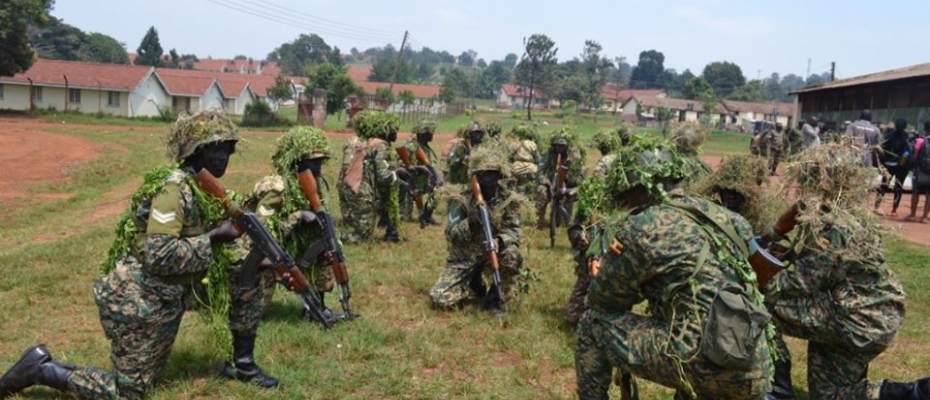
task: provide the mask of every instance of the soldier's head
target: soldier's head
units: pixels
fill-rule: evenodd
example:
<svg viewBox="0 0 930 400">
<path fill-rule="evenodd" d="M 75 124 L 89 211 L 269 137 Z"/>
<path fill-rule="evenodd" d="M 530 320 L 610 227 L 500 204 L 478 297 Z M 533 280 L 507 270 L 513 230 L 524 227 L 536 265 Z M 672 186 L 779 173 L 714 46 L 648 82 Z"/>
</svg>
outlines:
<svg viewBox="0 0 930 400">
<path fill-rule="evenodd" d="M 475 148 L 469 157 L 469 162 L 468 169 L 470 174 L 476 177 L 481 188 L 482 196 L 487 200 L 493 199 L 498 194 L 501 180 L 510 176 L 509 162 L 506 149 L 502 146 L 492 144 Z"/>
<path fill-rule="evenodd" d="M 822 203 L 841 203 L 848 206 L 858 203 L 872 190 L 872 182 L 875 177 L 874 171 L 864 165 L 861 145 L 855 142 L 847 141 L 835 142 L 810 149 L 801 154 L 801 160 L 789 166 L 786 181 L 788 185 L 795 181 L 799 198 L 815 198 Z"/>
<path fill-rule="evenodd" d="M 534 125 L 526 124 L 522 123 L 513 127 L 510 132 L 509 135 L 516 138 L 520 140 L 527 140 L 536 141 L 538 138 L 538 133 Z"/>
<path fill-rule="evenodd" d="M 604 156 L 616 151 L 621 147 L 620 138 L 613 129 L 604 129 L 596 132 L 592 138 L 592 147 L 596 148 Z"/>
<path fill-rule="evenodd" d="M 329 159 L 331 152 L 328 140 L 322 130 L 307 126 L 300 126 L 291 129 L 276 140 L 274 152 L 272 156 L 272 163 L 277 173 L 282 176 L 291 176 L 309 170 L 318 178 L 321 173 L 323 164 Z"/>
<path fill-rule="evenodd" d="M 486 132 L 484 128 L 476 121 L 472 121 L 468 126 L 465 131 L 466 135 L 466 139 L 470 142 L 472 146 L 476 146 L 483 142 L 485 137 Z"/>
<path fill-rule="evenodd" d="M 651 137 L 634 137 L 629 147 L 625 148 L 609 171 L 606 181 L 608 191 L 619 205 L 632 208 L 655 202 L 661 202 L 667 200 L 667 191 L 674 189 L 677 185 L 686 175 L 686 169 L 683 159 L 672 142 L 661 138 Z"/>
<path fill-rule="evenodd" d="M 692 123 L 683 123 L 675 130 L 672 136 L 672 140 L 676 145 L 679 152 L 686 154 L 690 154 L 697 153 L 704 140 L 706 139 L 707 134 L 706 130 L 700 124 Z"/>
<path fill-rule="evenodd" d="M 619 129 L 619 133 L 621 140 L 621 146 L 626 146 L 629 144 L 633 134 L 633 132 L 632 128 L 628 127 L 622 127 Z"/>
<path fill-rule="evenodd" d="M 815 116 L 810 116 L 807 120 L 808 124 L 814 127 L 816 127 L 819 125 L 818 122 L 818 118 Z"/>
<path fill-rule="evenodd" d="M 897 119 L 894 126 L 896 131 L 902 132 L 906 129 L 908 124 L 906 119 L 900 118 L 902 119 Z"/>
<path fill-rule="evenodd" d="M 366 109 L 357 113 L 353 118 L 353 126 L 357 134 L 361 139 L 368 140 L 373 138 L 377 138 L 391 142 L 396 141 L 399 128 L 399 118 L 396 114 L 374 109 Z"/>
<path fill-rule="evenodd" d="M 568 157 L 568 151 L 570 146 L 574 141 L 574 136 L 572 131 L 568 128 L 562 128 L 554 133 L 550 138 L 549 142 L 550 146 L 550 151 L 554 154 L 561 155 L 563 159 Z"/>
<path fill-rule="evenodd" d="M 872 119 L 872 114 L 871 110 L 867 109 L 863 109 L 860 113 L 859 118 L 860 120 L 871 121 Z"/>
<path fill-rule="evenodd" d="M 501 125 L 497 121 L 493 121 L 485 124 L 485 129 L 488 136 L 495 139 L 499 138 L 502 131 Z"/>
<path fill-rule="evenodd" d="M 782 132 L 784 129 L 784 125 L 781 123 L 779 122 L 775 124 L 775 130 L 778 132 Z"/>
<path fill-rule="evenodd" d="M 717 198 L 721 204 L 733 211 L 743 215 L 748 219 L 747 210 L 762 197 L 762 190 L 761 186 L 768 177 L 768 165 L 766 159 L 747 155 L 727 156 L 721 163 L 715 172 L 704 181 L 698 183 L 695 191 L 710 198 Z"/>
<path fill-rule="evenodd" d="M 428 143 L 432 141 L 435 133 L 436 125 L 435 121 L 428 119 L 424 119 L 419 121 L 414 128 L 414 132 L 416 136 L 416 140 L 421 143 Z"/>
<path fill-rule="evenodd" d="M 224 175 L 228 164 L 229 158 L 235 151 L 236 144 L 239 138 L 237 127 L 224 113 L 216 111 L 201 111 L 190 116 L 184 115 L 180 116 L 171 129 L 167 143 L 169 155 L 178 163 L 195 171 L 206 169 L 218 178 Z"/>
</svg>

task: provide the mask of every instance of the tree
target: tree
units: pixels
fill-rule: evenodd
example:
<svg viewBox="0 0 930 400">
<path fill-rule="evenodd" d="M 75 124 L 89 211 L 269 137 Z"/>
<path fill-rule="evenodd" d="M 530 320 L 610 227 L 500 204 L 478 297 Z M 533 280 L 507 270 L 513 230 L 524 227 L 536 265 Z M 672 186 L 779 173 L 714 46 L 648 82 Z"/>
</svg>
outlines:
<svg viewBox="0 0 930 400">
<path fill-rule="evenodd" d="M 386 104 L 388 106 L 395 102 L 395 97 L 389 88 L 385 87 L 381 87 L 376 89 L 374 96 L 377 102 Z"/>
<path fill-rule="evenodd" d="M 405 112 L 409 106 L 414 104 L 415 100 L 415 96 L 413 92 L 409 90 L 402 90 L 398 95 L 398 100 L 401 102 Z"/>
<path fill-rule="evenodd" d="M 454 68 L 445 75 L 443 79 L 443 86 L 449 87 L 456 95 L 467 96 L 475 91 L 475 80 L 468 76 L 462 68 Z"/>
<path fill-rule="evenodd" d="M 710 84 L 704 79 L 700 77 L 694 77 L 687 81 L 682 90 L 682 94 L 683 98 L 693 100 L 703 100 L 709 98 L 714 98 L 714 91 Z"/>
<path fill-rule="evenodd" d="M 303 73 L 308 66 L 321 63 L 328 62 L 338 65 L 342 65 L 342 59 L 338 47 L 331 47 L 319 36 L 315 34 L 307 35 L 302 33 L 298 38 L 291 42 L 282 44 L 269 54 L 267 60 L 278 62 L 281 67 L 283 73 L 290 75 L 299 75 Z"/>
<path fill-rule="evenodd" d="M 80 59 L 86 61 L 105 63 L 124 64 L 129 64 L 129 59 L 124 44 L 109 36 L 101 33 L 94 32 L 86 36 L 86 40 L 81 47 L 80 54 Z"/>
<path fill-rule="evenodd" d="M 760 102 L 764 101 L 761 92 L 761 84 L 759 80 L 752 80 L 730 92 L 730 94 L 725 98 L 732 100 L 755 102 Z"/>
<path fill-rule="evenodd" d="M 243 55 L 239 54 L 241 55 L 237 55 L 232 59 L 237 60 L 247 60 L 248 58 L 247 56 Z"/>
<path fill-rule="evenodd" d="M 582 103 L 595 112 L 595 122 L 597 113 L 603 102 L 603 89 L 607 82 L 610 72 L 613 67 L 613 63 L 606 57 L 601 55 L 602 47 L 599 43 L 593 40 L 586 40 L 581 57 L 581 69 L 582 75 L 580 81 L 582 82 L 581 93 L 581 97 Z"/>
<path fill-rule="evenodd" d="M 167 69 L 168 68 L 180 69 L 181 65 L 181 59 L 179 55 L 173 47 L 169 52 L 169 60 L 166 65 Z"/>
<path fill-rule="evenodd" d="M 163 49 L 160 43 L 159 36 L 153 25 L 149 29 L 137 49 L 137 57 L 135 61 L 135 65 L 147 65 L 157 67 L 163 66 L 163 62 L 162 58 L 163 54 Z"/>
<path fill-rule="evenodd" d="M 713 62 L 705 66 L 702 76 L 714 89 L 715 92 L 722 97 L 726 97 L 737 88 L 742 86 L 747 82 L 740 67 L 734 63 L 724 61 L 722 62 Z"/>
<path fill-rule="evenodd" d="M 30 24 L 28 28 L 28 39 L 33 48 L 35 49 L 39 58 L 48 59 L 77 61 L 80 60 L 80 51 L 82 46 L 86 40 L 86 34 L 76 27 L 63 23 L 61 19 L 50 17 L 47 22 L 40 26 L 35 24 Z"/>
<path fill-rule="evenodd" d="M 795 91 L 806 85 L 805 80 L 801 77 L 794 74 L 788 74 L 781 78 L 780 84 L 786 93 L 794 92 Z M 786 100 L 791 96 L 786 96 Z"/>
<path fill-rule="evenodd" d="M 311 66 L 307 68 L 306 75 L 308 78 L 307 85 L 307 89 L 310 90 L 319 88 L 327 90 L 327 104 L 326 108 L 328 114 L 335 114 L 345 109 L 345 101 L 349 96 L 354 95 L 360 96 L 364 94 L 361 88 L 350 78 L 345 74 L 348 68 L 330 63 L 324 63 Z"/>
<path fill-rule="evenodd" d="M 0 13 L 0 76 L 11 76 L 30 68 L 36 60 L 36 53 L 34 48 L 30 45 L 27 30 L 27 23 L 42 24 L 47 22 L 49 10 L 53 4 L 53 0 L 27 0 L 25 1 L 2 1 L 3 9 Z"/>
<path fill-rule="evenodd" d="M 290 83 L 283 75 L 278 75 L 275 79 L 275 84 L 271 87 L 267 89 L 267 97 L 271 103 L 272 109 L 277 110 L 281 102 L 294 98 Z"/>
<path fill-rule="evenodd" d="M 490 65 L 481 73 L 492 81 L 497 86 L 510 82 L 511 78 L 511 70 L 506 67 L 505 63 L 495 60 L 490 63 Z"/>
<path fill-rule="evenodd" d="M 557 49 L 554 42 L 547 36 L 543 34 L 535 34 L 524 40 L 524 53 L 514 72 L 514 81 L 525 89 L 528 98 L 527 111 L 527 121 L 532 119 L 531 113 L 535 92 L 539 90 L 546 90 L 552 86 L 555 69 L 557 62 Z"/>
<path fill-rule="evenodd" d="M 503 61 L 504 66 L 505 66 L 510 69 L 514 69 L 519 59 L 518 55 L 514 53 L 508 53 L 505 57 Z"/>
<path fill-rule="evenodd" d="M 448 79 L 444 79 L 440 87 L 439 100 L 448 105 L 453 102 L 456 96 L 456 92 L 454 87 L 452 83 Z"/>
<path fill-rule="evenodd" d="M 630 80 L 630 87 L 637 89 L 663 88 L 662 83 L 665 70 L 664 65 L 664 56 L 661 52 L 654 50 L 640 52 L 639 60 L 635 69 L 633 69 Z"/>
<path fill-rule="evenodd" d="M 475 60 L 476 55 L 477 57 L 477 53 L 473 50 L 469 49 L 469 50 L 463 52 L 458 56 L 457 60 L 459 65 L 466 67 L 470 67 L 474 66 Z"/>
<path fill-rule="evenodd" d="M 611 72 L 611 81 L 616 88 L 620 89 L 628 87 L 630 80 L 631 67 L 624 56 L 614 58 L 615 65 Z"/>
</svg>

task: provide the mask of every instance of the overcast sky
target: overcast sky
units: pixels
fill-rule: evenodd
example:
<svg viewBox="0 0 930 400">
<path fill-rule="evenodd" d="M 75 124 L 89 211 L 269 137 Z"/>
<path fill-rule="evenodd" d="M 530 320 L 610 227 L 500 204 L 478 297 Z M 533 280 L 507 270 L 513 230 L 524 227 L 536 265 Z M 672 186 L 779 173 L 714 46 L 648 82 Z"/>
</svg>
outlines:
<svg viewBox="0 0 930 400">
<path fill-rule="evenodd" d="M 240 53 L 260 60 L 280 44 L 294 39 L 301 33 L 316 33 L 345 52 L 354 46 L 360 50 L 389 43 L 398 48 L 405 30 L 410 31 L 412 48 L 428 47 L 457 55 L 470 48 L 487 61 L 502 58 L 508 53 L 522 54 L 522 38 L 535 33 L 546 33 L 556 42 L 560 61 L 579 55 L 585 39 L 599 40 L 608 57 L 624 56 L 634 66 L 641 51 L 655 49 L 666 55 L 665 67 L 699 73 L 708 62 L 727 61 L 738 63 L 749 80 L 772 73 L 806 75 L 810 58 L 810 73 L 826 72 L 835 60 L 838 79 L 930 61 L 930 54 L 924 46 L 930 35 L 930 0 L 875 1 L 819 1 L 813 0 L 748 1 L 744 0 L 554 1 L 532 0 L 343 0 L 58 0 L 51 14 L 85 31 L 105 33 L 125 43 L 129 51 L 135 51 L 149 26 L 155 25 L 166 53 L 171 48 L 203 57 L 230 58 Z"/>
</svg>

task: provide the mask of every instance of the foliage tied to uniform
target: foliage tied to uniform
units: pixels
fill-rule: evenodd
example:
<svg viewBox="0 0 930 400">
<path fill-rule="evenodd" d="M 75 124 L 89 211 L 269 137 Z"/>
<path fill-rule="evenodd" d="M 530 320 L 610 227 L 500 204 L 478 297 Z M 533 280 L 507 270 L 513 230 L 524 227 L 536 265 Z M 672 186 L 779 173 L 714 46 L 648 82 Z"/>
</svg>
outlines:
<svg viewBox="0 0 930 400">
<path fill-rule="evenodd" d="M 397 132 L 399 129 L 399 117 L 395 114 L 379 110 L 370 109 L 366 109 L 357 113 L 353 118 L 353 126 L 359 137 L 363 139 L 378 138 L 385 139 L 392 132 Z"/>
<path fill-rule="evenodd" d="M 678 181 L 690 175 L 683 158 L 675 145 L 661 137 L 646 135 L 638 135 L 631 138 L 630 146 L 625 147 L 607 175 L 606 182 L 608 190 L 615 198 L 622 193 L 641 184 L 654 202 L 664 202 L 668 200 L 668 195 L 665 189 L 665 184 Z"/>
<path fill-rule="evenodd" d="M 179 162 L 194 153 L 195 149 L 202 144 L 224 140 L 238 140 L 238 130 L 230 118 L 224 113 L 220 111 L 202 111 L 192 116 L 182 115 L 175 121 L 167 140 L 168 156 Z"/>
<path fill-rule="evenodd" d="M 284 176 L 296 175 L 297 171 L 297 163 L 302 158 L 314 154 L 318 154 L 328 158 L 331 154 L 330 146 L 324 132 L 318 128 L 307 126 L 298 126 L 291 129 L 276 140 L 274 153 L 272 155 L 272 164 L 279 175 Z"/>
</svg>

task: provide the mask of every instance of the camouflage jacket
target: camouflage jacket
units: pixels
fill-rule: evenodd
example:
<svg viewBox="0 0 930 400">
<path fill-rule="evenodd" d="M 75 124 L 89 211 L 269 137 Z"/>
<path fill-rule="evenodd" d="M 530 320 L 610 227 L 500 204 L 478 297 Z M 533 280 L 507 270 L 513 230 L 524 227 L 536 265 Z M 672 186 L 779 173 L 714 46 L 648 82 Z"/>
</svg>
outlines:
<svg viewBox="0 0 930 400">
<path fill-rule="evenodd" d="M 300 211 L 311 211 L 309 201 L 305 198 L 298 185 L 296 179 L 286 179 L 279 175 L 268 175 L 256 183 L 246 203 L 246 207 L 254 212 L 259 219 L 280 242 L 283 247 L 288 250 L 295 249 L 299 251 L 306 243 L 299 244 L 293 242 L 298 241 L 297 235 L 292 235 L 298 227 L 304 239 L 312 240 L 319 236 L 320 230 L 317 225 L 311 225 L 304 227 L 300 224 Z M 325 180 L 320 178 L 317 185 L 320 198 L 325 207 L 327 193 Z M 302 254 L 291 254 L 296 260 Z"/>
<path fill-rule="evenodd" d="M 585 153 L 577 147 L 571 147 L 568 151 L 568 160 L 563 160 L 563 162 L 570 162 L 569 170 L 566 176 L 566 187 L 571 188 L 577 187 L 581 184 L 585 177 Z M 557 169 L 556 163 L 557 159 L 556 153 L 550 152 L 540 156 L 540 164 L 538 168 L 537 182 L 541 185 L 549 185 L 554 183 L 555 176 Z"/>
<path fill-rule="evenodd" d="M 516 142 L 511 143 L 511 158 L 513 169 L 513 173 L 517 175 L 531 174 L 534 175 L 538 173 L 538 165 L 540 157 L 536 143 L 531 140 L 524 139 Z"/>
<path fill-rule="evenodd" d="M 768 293 L 766 301 L 777 305 L 779 301 L 822 295 L 832 298 L 834 313 L 832 317 L 840 328 L 839 333 L 846 343 L 862 348 L 874 343 L 888 345 L 894 337 L 904 316 L 906 302 L 904 290 L 894 272 L 885 265 L 883 242 L 879 232 L 861 224 L 853 217 L 834 219 L 824 232 L 804 244 L 794 262 L 795 270 L 778 273 L 766 287 Z"/>
<path fill-rule="evenodd" d="M 437 165 L 439 158 L 433 149 L 428 144 L 425 146 L 421 146 L 415 138 L 411 138 L 402 145 L 409 151 L 411 164 L 413 166 L 425 165 L 418 160 L 415 155 L 418 149 L 422 148 L 427 157 L 430 166 L 438 172 Z M 425 185 L 429 177 L 425 175 L 418 176 L 418 181 L 421 185 Z"/>
<path fill-rule="evenodd" d="M 482 251 L 485 240 L 483 229 L 472 230 L 468 222 L 468 216 L 477 212 L 477 204 L 469 187 L 458 196 L 451 197 L 449 207 L 449 222 L 446 228 L 445 234 L 450 246 L 470 249 L 477 254 Z M 521 203 L 517 194 L 501 187 L 501 192 L 493 199 L 487 201 L 492 227 L 492 233 L 501 239 L 503 247 L 513 246 L 520 246 L 522 239 L 522 232 L 520 218 L 520 207 Z"/>
<path fill-rule="evenodd" d="M 452 184 L 468 184 L 468 173 L 467 169 L 468 160 L 468 156 L 470 152 L 469 147 L 466 143 L 466 140 L 461 140 L 453 145 L 448 158 L 444 166 L 445 181 Z"/>
<path fill-rule="evenodd" d="M 787 133 L 783 131 L 772 130 L 767 133 L 765 138 L 767 142 L 767 148 L 770 153 L 780 152 L 783 154 L 787 154 L 790 150 L 790 144 Z"/>
<path fill-rule="evenodd" d="M 749 286 L 748 290 L 756 290 L 720 255 L 726 255 L 735 260 L 746 261 L 738 246 L 711 225 L 701 225 L 689 218 L 686 211 L 664 202 L 637 209 L 624 218 L 605 224 L 607 242 L 610 248 L 602 261 L 599 274 L 594 276 L 588 292 L 587 302 L 590 308 L 609 313 L 628 311 L 635 305 L 647 299 L 649 315 L 669 325 L 679 355 L 686 358 L 698 352 L 706 316 L 719 288 L 726 285 Z M 695 207 L 714 220 L 733 227 L 736 233 L 748 242 L 752 237 L 752 231 L 747 221 L 740 216 L 701 198 L 686 196 L 679 188 L 669 192 L 670 200 Z"/>
</svg>

